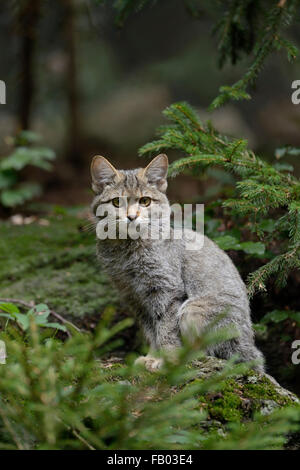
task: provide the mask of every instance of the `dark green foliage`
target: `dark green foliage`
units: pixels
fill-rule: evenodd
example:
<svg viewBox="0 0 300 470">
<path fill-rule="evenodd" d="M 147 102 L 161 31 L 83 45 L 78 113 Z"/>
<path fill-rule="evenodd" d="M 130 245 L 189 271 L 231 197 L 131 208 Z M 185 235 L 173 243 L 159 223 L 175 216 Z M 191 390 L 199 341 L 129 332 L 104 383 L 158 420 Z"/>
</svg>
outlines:
<svg viewBox="0 0 300 470">
<path fill-rule="evenodd" d="M 157 2 L 157 0 L 114 0 L 113 5 L 117 12 L 116 19 L 116 24 L 121 27 L 124 23 L 130 14 L 134 12 L 135 13 L 143 9 L 147 4 L 153 4 Z M 100 4 L 107 3 L 107 0 L 94 0 L 95 3 Z"/>
<path fill-rule="evenodd" d="M 62 331 L 67 332 L 66 327 L 58 323 L 49 322 L 48 318 L 51 314 L 50 310 L 48 306 L 44 304 L 39 304 L 31 308 L 25 313 L 21 313 L 19 307 L 15 304 L 7 302 L 0 302 L 0 317 L 5 318 L 6 326 L 10 323 L 17 324 L 24 332 L 28 331 L 30 326 L 30 322 L 33 321 L 37 325 L 46 328 L 51 328 Z"/>
<path fill-rule="evenodd" d="M 55 159 L 55 154 L 51 149 L 44 147 L 39 147 L 34 145 L 40 141 L 39 135 L 29 131 L 22 131 L 17 137 L 11 140 L 14 148 L 9 156 L 0 159 L 0 202 L 3 206 L 12 207 L 22 204 L 36 196 L 40 195 L 41 191 L 41 187 L 38 183 L 28 182 L 21 184 L 19 175 L 22 169 L 30 165 L 49 171 L 52 167 L 51 162 Z"/>
<path fill-rule="evenodd" d="M 219 38 L 219 60 L 221 66 L 229 57 L 234 64 L 239 58 L 239 54 L 243 52 L 247 54 L 253 53 L 254 57 L 251 65 L 244 76 L 232 86 L 221 86 L 219 96 L 211 103 L 211 109 L 217 108 L 230 100 L 250 99 L 250 96 L 247 91 L 248 87 L 253 84 L 261 70 L 267 57 L 275 50 L 285 49 L 289 60 L 294 60 L 298 53 L 298 49 L 288 40 L 282 36 L 282 31 L 289 26 L 296 18 L 300 4 L 298 0 L 290 1 L 281 1 L 275 2 L 251 0 L 234 0 L 229 3 L 228 9 L 216 28 Z"/>
<path fill-rule="evenodd" d="M 214 18 L 215 24 L 213 31 L 218 41 L 218 60 L 219 66 L 223 66 L 228 60 L 234 65 L 245 56 L 253 56 L 250 66 L 243 77 L 231 86 L 221 86 L 220 92 L 211 105 L 211 109 L 217 108 L 230 100 L 250 99 L 248 89 L 255 81 L 269 55 L 274 51 L 285 50 L 289 61 L 293 60 L 297 57 L 298 51 L 297 47 L 288 39 L 283 34 L 285 30 L 299 19 L 300 0 L 236 0 L 216 1 L 182 0 L 183 4 L 192 17 L 201 18 L 205 12 Z M 121 26 L 130 13 L 141 9 L 145 6 L 154 2 L 150 0 L 124 0 L 113 3 L 117 13 L 116 21 Z"/>
<path fill-rule="evenodd" d="M 201 378 L 199 366 L 208 368 L 205 361 L 192 365 L 190 361 L 202 356 L 186 349 L 181 350 L 180 364 L 167 364 L 162 373 L 153 374 L 142 371 L 132 365 L 132 357 L 126 364 L 103 358 L 106 351 L 113 348 L 113 337 L 132 322 L 128 319 L 110 328 L 108 322 L 112 314 L 108 313 L 103 318 L 94 335 L 74 332 L 72 337 L 64 342 L 43 335 L 35 321 L 30 321 L 26 339 L 10 326 L 0 337 L 6 342 L 8 364 L 0 366 L 0 449 L 191 449 L 246 448 L 281 448 L 286 441 L 286 433 L 298 428 L 299 408 L 290 397 L 283 398 L 269 380 L 260 378 L 255 373 L 246 371 L 245 365 L 235 366 L 231 363 L 222 364 L 209 374 Z M 265 401 L 271 397 L 274 411 L 264 414 Z M 280 406 L 284 407 L 279 411 L 275 411 Z M 242 443 L 239 438 L 244 435 Z M 243 373 L 245 378 L 242 386 Z"/>
<path fill-rule="evenodd" d="M 261 324 L 264 325 L 271 323 L 279 323 L 284 321 L 288 319 L 290 319 L 295 322 L 297 326 L 300 326 L 300 312 L 296 312 L 288 310 L 274 310 L 272 311 L 267 313 L 261 320 Z"/>
<path fill-rule="evenodd" d="M 199 174 L 211 166 L 217 166 L 235 174 L 237 178 L 235 198 L 226 199 L 223 203 L 224 207 L 231 210 L 234 214 L 240 217 L 247 217 L 251 223 L 250 228 L 257 238 L 262 240 L 267 247 L 270 261 L 249 276 L 248 283 L 249 294 L 253 295 L 256 290 L 266 290 L 266 282 L 271 275 L 276 274 L 276 282 L 281 286 L 285 284 L 288 275 L 291 270 L 300 268 L 300 182 L 291 174 L 291 169 L 270 164 L 260 158 L 247 148 L 247 141 L 240 139 L 232 139 L 218 133 L 209 122 L 205 124 L 200 122 L 196 113 L 187 103 L 177 103 L 166 109 L 163 113 L 171 123 L 161 128 L 159 132 L 160 137 L 157 141 L 147 144 L 140 150 L 140 154 L 148 153 L 153 154 L 162 150 L 173 149 L 180 151 L 186 156 L 173 162 L 170 168 L 170 175 L 173 176 L 184 171 L 191 171 L 195 174 Z M 233 247 L 235 239 L 227 239 L 227 250 Z M 255 250 L 259 245 L 247 247 Z M 274 240 L 277 247 L 273 253 Z M 222 245 L 226 249 L 226 243 Z"/>
</svg>

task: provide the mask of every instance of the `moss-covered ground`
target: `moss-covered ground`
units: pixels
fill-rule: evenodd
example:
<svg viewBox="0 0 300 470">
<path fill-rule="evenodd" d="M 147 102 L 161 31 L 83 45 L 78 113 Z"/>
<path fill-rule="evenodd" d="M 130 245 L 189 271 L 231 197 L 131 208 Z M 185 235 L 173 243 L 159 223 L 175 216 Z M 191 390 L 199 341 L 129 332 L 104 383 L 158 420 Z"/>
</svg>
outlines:
<svg viewBox="0 0 300 470">
<path fill-rule="evenodd" d="M 0 297 L 21 299 L 27 301 L 42 302 L 63 315 L 77 319 L 100 315 L 104 308 L 108 305 L 115 305 L 117 301 L 117 295 L 99 266 L 95 254 L 95 233 L 84 231 L 83 227 L 87 224 L 87 220 L 83 219 L 80 213 L 72 215 L 65 213 L 47 217 L 48 225 L 40 225 L 38 221 L 21 225 L 14 225 L 9 221 L 0 221 Z"/>
<path fill-rule="evenodd" d="M 208 413 L 211 419 L 224 423 L 248 420 L 252 418 L 255 412 L 260 412 L 267 415 L 277 408 L 281 408 L 283 406 L 290 405 L 294 403 L 291 396 L 282 394 L 279 391 L 268 378 L 262 377 L 255 373 L 251 373 L 250 375 L 246 375 L 237 379 L 229 379 L 225 381 L 221 390 L 215 393 L 202 396 L 198 398 L 203 407 Z"/>
<path fill-rule="evenodd" d="M 299 412 L 300 403 L 296 396 L 284 389 L 270 377 L 251 370 L 243 374 L 225 378 L 216 386 L 212 386 L 210 391 L 196 396 L 197 400 L 196 409 L 203 412 L 203 420 L 199 420 L 199 427 L 205 430 L 217 439 L 227 436 L 228 430 L 236 425 L 244 428 L 254 420 L 261 419 L 261 425 L 268 423 L 270 415 L 283 408 L 294 408 L 295 414 Z M 186 383 L 183 387 L 184 389 L 190 387 L 194 388 L 197 381 L 197 386 L 206 388 L 207 381 L 211 379 L 216 380 L 216 374 L 221 374 L 225 365 L 225 360 L 212 357 L 208 357 L 199 361 L 194 361 L 190 364 L 190 368 L 196 368 L 198 377 Z M 114 362 L 110 359 L 102 364 L 106 369 L 112 369 L 115 373 L 122 370 L 123 364 L 119 357 Z M 287 439 L 286 444 L 287 448 L 299 449 L 299 436 L 295 434 Z M 172 387 L 172 395 L 182 390 L 182 385 Z M 157 385 L 164 380 L 164 376 L 157 376 Z M 145 371 L 146 375 L 151 373 Z"/>
</svg>

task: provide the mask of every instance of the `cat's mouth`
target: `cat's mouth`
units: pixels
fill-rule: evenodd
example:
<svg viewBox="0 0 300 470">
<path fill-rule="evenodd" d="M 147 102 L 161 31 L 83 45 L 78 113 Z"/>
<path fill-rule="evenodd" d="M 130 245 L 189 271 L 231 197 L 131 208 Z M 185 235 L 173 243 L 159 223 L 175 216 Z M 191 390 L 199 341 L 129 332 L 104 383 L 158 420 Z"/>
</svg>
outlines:
<svg viewBox="0 0 300 470">
<path fill-rule="evenodd" d="M 96 228 L 97 239 L 103 240 L 108 238 L 111 239 L 153 239 L 157 240 L 164 232 L 168 232 L 168 225 L 165 220 L 137 217 L 133 220 L 126 216 L 121 218 L 109 218 L 111 219 L 104 218 L 97 223 Z"/>
<path fill-rule="evenodd" d="M 116 219 L 116 224 L 125 224 L 134 226 L 143 225 L 148 225 L 152 222 L 148 219 L 142 219 L 138 217 L 134 219 L 131 219 L 127 217 L 126 218 L 118 219 Z"/>
</svg>

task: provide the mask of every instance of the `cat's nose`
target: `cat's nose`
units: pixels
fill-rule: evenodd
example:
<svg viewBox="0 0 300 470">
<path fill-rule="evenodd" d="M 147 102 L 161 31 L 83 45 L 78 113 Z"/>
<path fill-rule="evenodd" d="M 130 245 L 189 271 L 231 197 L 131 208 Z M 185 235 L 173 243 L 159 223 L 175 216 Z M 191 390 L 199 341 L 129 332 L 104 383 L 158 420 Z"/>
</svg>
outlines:
<svg viewBox="0 0 300 470">
<path fill-rule="evenodd" d="M 136 214 L 128 214 L 127 217 L 130 221 L 132 221 L 136 219 L 138 215 Z"/>
</svg>

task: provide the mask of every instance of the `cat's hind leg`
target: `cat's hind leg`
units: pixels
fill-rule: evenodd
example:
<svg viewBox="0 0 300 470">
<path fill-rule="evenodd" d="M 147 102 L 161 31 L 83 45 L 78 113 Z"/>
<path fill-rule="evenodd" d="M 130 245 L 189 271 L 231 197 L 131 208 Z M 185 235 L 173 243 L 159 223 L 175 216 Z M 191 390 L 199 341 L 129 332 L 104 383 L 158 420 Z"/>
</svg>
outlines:
<svg viewBox="0 0 300 470">
<path fill-rule="evenodd" d="M 180 332 L 183 338 L 190 344 L 197 344 L 201 336 L 205 335 L 205 332 L 226 329 L 232 332 L 234 337 L 214 344 L 208 345 L 206 349 L 207 354 L 221 358 L 228 359 L 234 355 L 238 356 L 240 362 L 257 361 L 257 365 L 253 367 L 260 372 L 264 372 L 263 357 L 262 353 L 256 348 L 254 341 L 249 312 L 245 312 L 233 305 L 224 305 L 220 308 L 219 303 L 209 297 L 197 298 L 189 299 L 183 303 L 178 312 Z"/>
<path fill-rule="evenodd" d="M 208 299 L 187 299 L 181 306 L 178 312 L 179 324 L 180 331 L 183 338 L 192 344 L 202 335 L 212 320 L 212 316 L 210 312 L 212 311 L 212 306 Z"/>
</svg>

